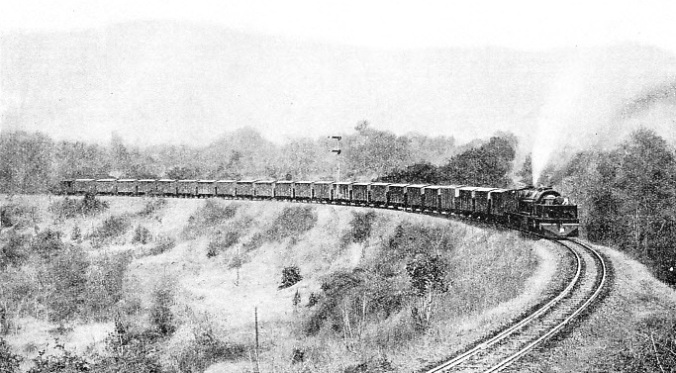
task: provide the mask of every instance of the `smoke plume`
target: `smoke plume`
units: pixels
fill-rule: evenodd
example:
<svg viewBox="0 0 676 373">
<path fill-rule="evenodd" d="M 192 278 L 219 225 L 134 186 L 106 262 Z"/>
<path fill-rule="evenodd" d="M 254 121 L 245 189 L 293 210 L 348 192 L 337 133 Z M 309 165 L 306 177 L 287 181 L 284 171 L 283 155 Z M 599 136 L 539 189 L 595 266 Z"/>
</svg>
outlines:
<svg viewBox="0 0 676 373">
<path fill-rule="evenodd" d="M 673 56 L 655 48 L 632 46 L 623 46 L 603 49 L 579 51 L 570 57 L 551 86 L 550 93 L 540 111 L 535 141 L 532 153 L 533 183 L 537 183 L 548 165 L 562 165 L 574 152 L 590 149 L 607 149 L 616 145 L 632 131 L 639 127 L 653 127 L 664 135 L 665 118 L 646 118 L 644 114 L 659 105 L 675 108 L 674 96 L 676 92 L 676 60 Z"/>
</svg>

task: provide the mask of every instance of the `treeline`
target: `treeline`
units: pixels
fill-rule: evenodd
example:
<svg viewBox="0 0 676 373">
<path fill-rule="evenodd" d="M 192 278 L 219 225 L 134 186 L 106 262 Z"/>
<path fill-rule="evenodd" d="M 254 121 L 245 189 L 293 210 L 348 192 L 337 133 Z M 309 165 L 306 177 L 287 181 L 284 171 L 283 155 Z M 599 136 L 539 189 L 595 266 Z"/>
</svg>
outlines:
<svg viewBox="0 0 676 373">
<path fill-rule="evenodd" d="M 506 187 L 513 184 L 510 174 L 514 160 L 517 141 L 513 135 L 493 136 L 487 143 L 477 147 L 468 149 L 451 157 L 444 165 L 436 166 L 428 162 L 417 163 L 403 168 L 399 168 L 380 178 L 379 181 L 394 183 L 412 183 L 479 186 L 492 187 Z"/>
<path fill-rule="evenodd" d="M 41 133 L 11 132 L 0 132 L 0 193 L 42 193 L 50 191 L 64 178 L 105 177 L 156 178 L 164 177 L 178 179 L 201 178 L 217 179 L 262 178 L 283 179 L 289 177 L 296 179 L 336 179 L 339 169 L 342 180 L 373 180 L 393 170 L 402 170 L 407 165 L 423 162 L 430 165 L 440 164 L 462 153 L 468 155 L 458 158 L 458 163 L 448 169 L 449 175 L 464 175 L 460 170 L 466 165 L 474 168 L 473 175 L 480 176 L 485 170 L 495 166 L 502 170 L 509 167 L 507 157 L 495 157 L 491 154 L 475 154 L 486 150 L 497 151 L 504 143 L 491 139 L 488 149 L 478 140 L 463 146 L 456 146 L 454 138 L 442 136 L 433 137 L 417 134 L 398 136 L 391 132 L 375 129 L 365 120 L 355 126 L 355 132 L 343 135 L 340 141 L 326 137 L 293 139 L 282 145 L 270 142 L 255 130 L 248 128 L 236 130 L 202 147 L 179 145 L 165 145 L 142 148 L 125 144 L 120 135 L 113 133 L 109 144 L 95 144 L 76 141 L 56 141 Z M 340 156 L 330 150 L 338 148 L 342 151 Z M 484 155 L 491 159 L 479 161 Z M 489 177 L 485 182 L 489 183 L 495 181 Z"/>
<path fill-rule="evenodd" d="M 676 284 L 676 186 L 676 149 L 651 130 L 641 129 L 636 131 L 623 143 L 613 150 L 605 151 L 589 151 L 579 153 L 564 167 L 552 173 L 552 182 L 565 194 L 578 203 L 582 230 L 589 240 L 615 247 L 629 253 L 651 268 L 657 277 L 671 284 Z"/>
</svg>

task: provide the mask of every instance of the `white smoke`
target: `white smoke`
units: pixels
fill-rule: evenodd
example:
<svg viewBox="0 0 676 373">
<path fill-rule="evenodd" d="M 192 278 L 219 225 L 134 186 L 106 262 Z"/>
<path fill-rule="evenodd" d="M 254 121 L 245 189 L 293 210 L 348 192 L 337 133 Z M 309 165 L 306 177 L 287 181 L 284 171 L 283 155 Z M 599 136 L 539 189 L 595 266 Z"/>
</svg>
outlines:
<svg viewBox="0 0 676 373">
<path fill-rule="evenodd" d="M 565 161 L 567 156 L 584 149 L 606 149 L 615 145 L 638 125 L 635 121 L 619 120 L 617 115 L 626 105 L 655 87 L 673 81 L 676 74 L 676 61 L 672 56 L 653 48 L 633 47 L 618 47 L 592 51 L 580 51 L 572 56 L 558 75 L 551 87 L 550 93 L 541 109 L 538 121 L 537 131 L 532 153 L 533 183 L 536 184 L 549 164 L 560 164 Z"/>
</svg>

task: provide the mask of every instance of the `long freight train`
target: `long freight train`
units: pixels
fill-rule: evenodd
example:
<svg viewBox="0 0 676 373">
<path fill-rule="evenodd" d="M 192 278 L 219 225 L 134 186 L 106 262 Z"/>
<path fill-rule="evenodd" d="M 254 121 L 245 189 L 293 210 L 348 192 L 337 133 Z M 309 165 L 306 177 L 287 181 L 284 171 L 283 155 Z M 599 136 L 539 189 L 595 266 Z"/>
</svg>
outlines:
<svg viewBox="0 0 676 373">
<path fill-rule="evenodd" d="M 263 199 L 352 205 L 399 209 L 416 212 L 463 216 L 493 221 L 515 228 L 532 232 L 550 238 L 577 237 L 579 225 L 577 206 L 569 203 L 568 199 L 549 187 L 512 189 L 488 188 L 459 185 L 396 184 L 373 182 L 296 181 L 278 180 L 188 180 L 154 179 L 75 179 L 61 181 L 63 193 L 71 195 L 88 194 L 203 198 L 216 197 L 235 199 Z"/>
</svg>

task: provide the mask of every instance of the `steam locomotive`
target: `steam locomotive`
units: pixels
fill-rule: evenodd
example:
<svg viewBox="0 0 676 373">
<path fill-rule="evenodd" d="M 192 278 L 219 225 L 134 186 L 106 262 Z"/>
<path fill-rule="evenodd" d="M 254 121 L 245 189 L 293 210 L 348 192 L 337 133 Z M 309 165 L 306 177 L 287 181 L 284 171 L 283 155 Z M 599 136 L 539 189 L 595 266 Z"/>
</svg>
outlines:
<svg viewBox="0 0 676 373">
<path fill-rule="evenodd" d="M 423 213 L 459 216 L 494 222 L 554 239 L 578 236 L 579 223 L 576 205 L 571 204 L 568 199 L 549 187 L 528 187 L 517 189 L 488 188 L 459 185 L 396 184 L 376 182 L 261 180 L 190 180 L 157 179 L 70 179 L 61 181 L 62 193 L 69 195 L 81 195 L 90 193 L 104 195 L 154 196 L 169 197 L 198 198 L 218 197 L 232 199 L 271 200 L 323 203 L 397 209 Z"/>
</svg>

